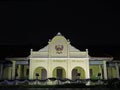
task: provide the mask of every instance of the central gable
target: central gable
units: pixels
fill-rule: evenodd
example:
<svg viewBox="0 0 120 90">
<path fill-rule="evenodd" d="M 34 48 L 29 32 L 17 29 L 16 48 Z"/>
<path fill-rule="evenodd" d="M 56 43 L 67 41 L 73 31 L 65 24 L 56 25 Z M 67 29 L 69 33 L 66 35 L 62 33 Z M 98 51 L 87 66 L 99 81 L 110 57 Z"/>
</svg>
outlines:
<svg viewBox="0 0 120 90">
<path fill-rule="evenodd" d="M 67 41 L 65 37 L 62 35 L 60 34 L 62 33 L 58 33 L 49 43 L 49 53 L 51 57 L 68 57 L 68 47 L 69 41 Z"/>
<path fill-rule="evenodd" d="M 88 56 L 88 51 L 87 50 L 85 51 L 81 51 L 70 44 L 70 41 L 66 39 L 63 35 L 60 34 L 62 33 L 59 33 L 54 37 L 53 36 L 52 40 L 49 40 L 48 45 L 38 51 L 32 51 L 31 49 L 31 55 L 29 55 L 33 58 L 87 58 Z"/>
<path fill-rule="evenodd" d="M 62 44 L 60 43 L 64 44 L 67 44 L 68 42 L 64 36 L 60 33 L 59 33 L 54 37 L 53 38 L 50 43 L 55 44 Z"/>
</svg>

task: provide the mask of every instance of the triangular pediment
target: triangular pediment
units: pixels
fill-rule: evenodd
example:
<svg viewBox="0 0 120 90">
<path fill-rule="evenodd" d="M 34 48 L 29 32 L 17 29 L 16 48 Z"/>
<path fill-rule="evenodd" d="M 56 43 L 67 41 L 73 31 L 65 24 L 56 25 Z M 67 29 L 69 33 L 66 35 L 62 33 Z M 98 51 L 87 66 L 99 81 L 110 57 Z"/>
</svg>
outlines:
<svg viewBox="0 0 120 90">
<path fill-rule="evenodd" d="M 70 44 L 69 51 L 72 52 L 79 52 L 80 50 L 71 45 Z"/>
<path fill-rule="evenodd" d="M 39 50 L 39 52 L 48 52 L 48 48 L 49 50 L 48 46 L 50 45 L 48 45 Z"/>
</svg>

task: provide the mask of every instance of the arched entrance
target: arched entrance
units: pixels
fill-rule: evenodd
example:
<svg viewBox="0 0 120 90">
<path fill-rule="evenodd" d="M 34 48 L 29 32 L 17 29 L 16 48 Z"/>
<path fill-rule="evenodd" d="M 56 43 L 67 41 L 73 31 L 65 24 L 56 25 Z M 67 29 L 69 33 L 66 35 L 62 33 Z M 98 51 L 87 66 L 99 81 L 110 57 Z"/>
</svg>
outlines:
<svg viewBox="0 0 120 90">
<path fill-rule="evenodd" d="M 47 73 L 46 69 L 42 67 L 39 67 L 35 69 L 34 72 L 33 78 L 36 79 L 41 79 L 42 80 L 47 79 Z"/>
<path fill-rule="evenodd" d="M 53 71 L 53 77 L 61 79 L 64 78 L 66 78 L 66 73 L 64 68 L 60 67 L 56 67 Z"/>
<path fill-rule="evenodd" d="M 72 80 L 79 79 L 85 79 L 85 72 L 83 68 L 81 67 L 76 67 L 72 69 Z"/>
</svg>

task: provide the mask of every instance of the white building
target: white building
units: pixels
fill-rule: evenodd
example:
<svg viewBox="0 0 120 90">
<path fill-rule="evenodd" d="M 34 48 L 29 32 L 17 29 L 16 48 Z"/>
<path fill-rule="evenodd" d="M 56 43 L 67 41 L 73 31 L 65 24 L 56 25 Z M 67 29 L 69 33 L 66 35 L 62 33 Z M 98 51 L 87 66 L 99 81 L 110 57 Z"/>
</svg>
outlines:
<svg viewBox="0 0 120 90">
<path fill-rule="evenodd" d="M 32 48 L 30 54 L 28 57 L 22 58 L 18 57 L 14 58 L 6 58 L 6 60 L 8 60 L 12 62 L 13 63 L 5 64 L 7 65 L 1 63 L 0 66 L 1 66 L 0 77 L 2 79 L 39 79 L 56 78 L 60 78 L 60 79 L 64 78 L 73 79 L 71 80 L 78 79 L 87 79 L 91 78 L 94 79 L 98 78 L 98 73 L 102 74 L 101 75 L 101 79 L 119 78 L 119 72 L 120 64 L 117 62 L 113 62 L 113 58 L 111 57 L 93 57 L 89 56 L 87 48 L 86 51 L 81 51 L 76 48 L 70 44 L 70 41 L 65 38 L 61 33 L 59 33 L 51 40 L 49 40 L 48 45 L 38 51 L 34 51 Z M 4 66 L 4 69 L 3 67 Z"/>
</svg>

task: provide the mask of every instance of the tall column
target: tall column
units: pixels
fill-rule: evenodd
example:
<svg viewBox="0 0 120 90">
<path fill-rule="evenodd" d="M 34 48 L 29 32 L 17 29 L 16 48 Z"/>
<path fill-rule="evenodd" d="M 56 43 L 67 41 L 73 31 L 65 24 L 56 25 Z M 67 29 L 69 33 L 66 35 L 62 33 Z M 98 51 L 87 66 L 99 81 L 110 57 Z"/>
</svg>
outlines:
<svg viewBox="0 0 120 90">
<path fill-rule="evenodd" d="M 69 67 L 68 69 L 68 63 L 69 59 L 67 57 L 67 63 L 66 74 L 66 78 L 70 77 L 67 75 L 69 74 L 68 71 Z"/>
<path fill-rule="evenodd" d="M 15 78 L 15 71 L 16 61 L 13 61 L 12 64 L 12 80 L 16 79 Z"/>
<path fill-rule="evenodd" d="M 116 70 L 117 78 L 119 78 L 119 68 L 118 63 L 115 63 Z"/>
<path fill-rule="evenodd" d="M 90 79 L 90 67 L 89 64 L 90 66 L 89 61 L 89 57 L 86 64 L 86 79 Z M 86 85 L 90 85 L 90 81 L 89 80 L 86 84 Z"/>
<path fill-rule="evenodd" d="M 71 69 L 69 67 L 70 63 L 68 62 L 70 61 L 69 58 L 69 51 L 70 47 L 69 43 L 70 43 L 68 39 L 68 43 L 69 42 L 67 46 L 68 48 L 67 52 L 68 54 L 67 61 L 67 65 L 66 78 L 72 79 L 71 78 L 71 74 L 68 72 L 72 72 L 68 70 Z"/>
<path fill-rule="evenodd" d="M 67 77 L 68 79 L 72 79 L 72 70 L 71 65 L 72 61 L 73 60 L 69 59 L 67 61 L 68 66 L 66 67 L 68 68 L 67 71 L 68 69 L 67 73 Z"/>
<path fill-rule="evenodd" d="M 51 45 L 51 40 L 49 38 L 49 42 L 47 43 L 49 43 L 48 48 L 48 55 L 47 66 L 48 64 L 47 71 L 47 78 L 49 78 L 53 77 L 52 74 L 52 62 L 51 64 L 52 60 L 49 58 L 51 58 L 50 51 L 51 47 L 50 49 Z"/>
<path fill-rule="evenodd" d="M 89 57 L 87 61 L 86 59 L 87 63 L 86 61 L 86 79 L 90 79 L 90 74 L 89 61 Z"/>
<path fill-rule="evenodd" d="M 102 79 L 103 78 L 102 73 L 101 65 L 99 65 L 99 73 L 101 73 L 101 78 L 99 79 Z"/>
<path fill-rule="evenodd" d="M 22 69 L 21 67 L 21 77 L 24 78 L 24 65 L 21 65 Z"/>
<path fill-rule="evenodd" d="M 19 80 L 21 77 L 21 65 L 19 63 L 18 68 L 18 72 L 17 70 Z"/>
<path fill-rule="evenodd" d="M 33 79 L 33 72 L 32 63 L 32 59 L 30 59 L 29 68 L 29 79 Z"/>
<path fill-rule="evenodd" d="M 0 79 L 2 79 L 3 68 L 3 64 L 0 64 Z"/>
<path fill-rule="evenodd" d="M 103 69 L 104 75 L 104 79 L 107 79 L 107 70 L 106 61 L 103 61 Z"/>
</svg>

